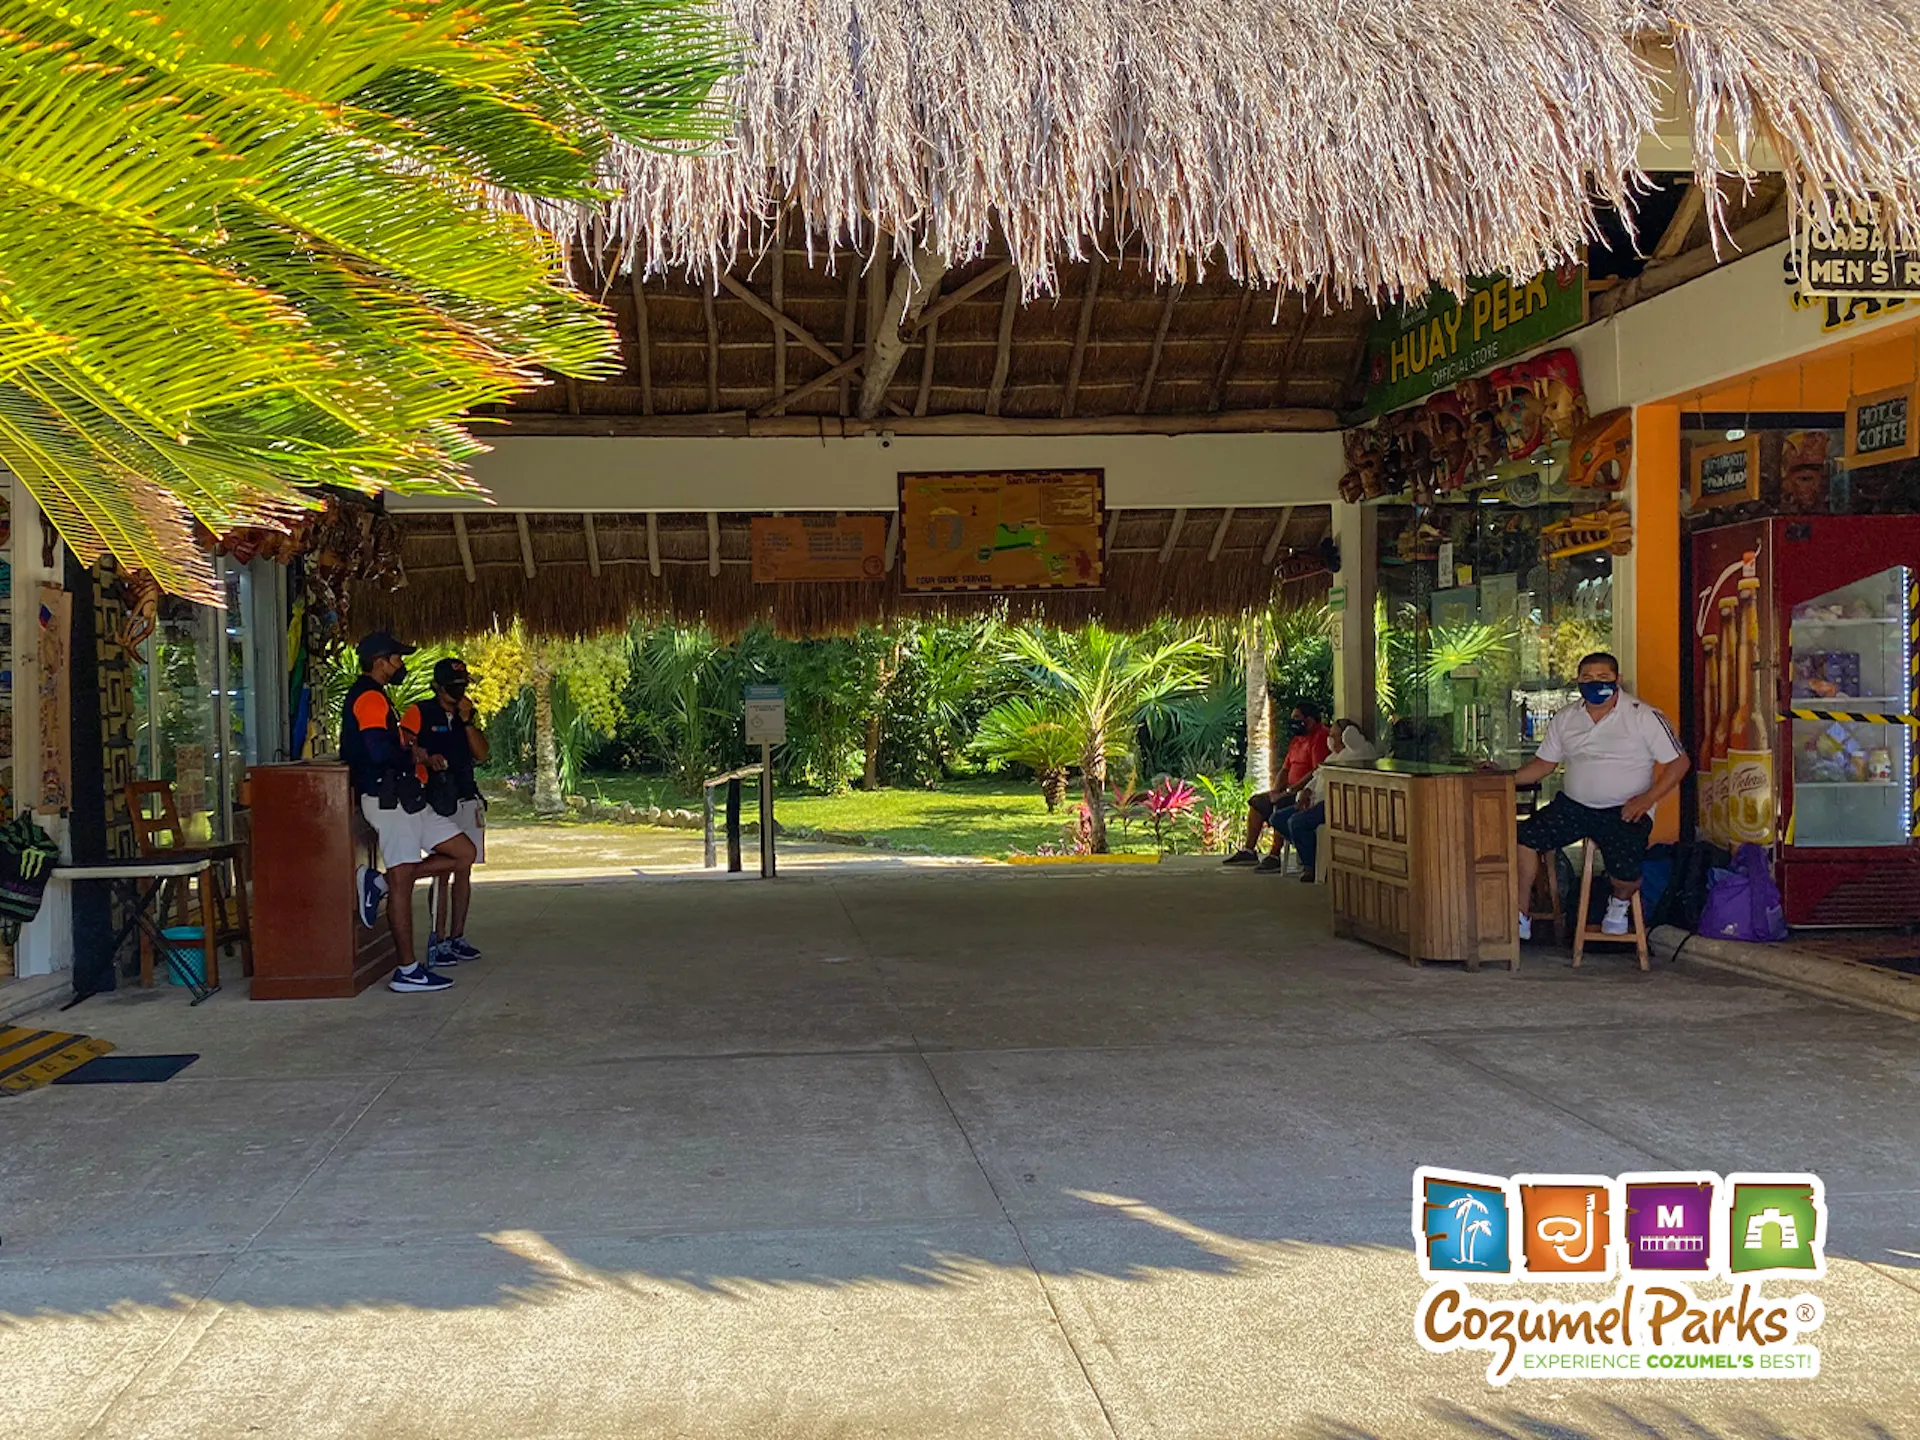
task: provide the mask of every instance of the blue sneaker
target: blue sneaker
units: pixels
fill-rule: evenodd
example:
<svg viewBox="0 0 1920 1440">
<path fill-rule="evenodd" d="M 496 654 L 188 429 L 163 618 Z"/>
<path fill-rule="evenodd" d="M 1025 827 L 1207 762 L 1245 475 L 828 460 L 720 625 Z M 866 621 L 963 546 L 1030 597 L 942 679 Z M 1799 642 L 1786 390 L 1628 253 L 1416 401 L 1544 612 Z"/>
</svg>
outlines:
<svg viewBox="0 0 1920 1440">
<path fill-rule="evenodd" d="M 430 969 L 449 968 L 460 964 L 460 957 L 449 950 L 445 942 L 433 938 L 428 945 L 426 964 Z"/>
<path fill-rule="evenodd" d="M 450 978 L 435 973 L 427 964 L 417 964 L 409 969 L 396 969 L 389 983 L 389 989 L 396 992 L 407 993 L 436 992 L 450 988 L 455 984 Z"/>
<path fill-rule="evenodd" d="M 372 928 L 377 924 L 379 908 L 388 888 L 385 877 L 368 866 L 362 865 L 356 869 L 356 895 L 360 920 L 365 927 Z"/>
<path fill-rule="evenodd" d="M 466 941 L 463 936 L 454 936 L 442 942 L 442 953 L 451 956 L 461 962 L 478 961 L 481 957 L 481 952 Z"/>
</svg>

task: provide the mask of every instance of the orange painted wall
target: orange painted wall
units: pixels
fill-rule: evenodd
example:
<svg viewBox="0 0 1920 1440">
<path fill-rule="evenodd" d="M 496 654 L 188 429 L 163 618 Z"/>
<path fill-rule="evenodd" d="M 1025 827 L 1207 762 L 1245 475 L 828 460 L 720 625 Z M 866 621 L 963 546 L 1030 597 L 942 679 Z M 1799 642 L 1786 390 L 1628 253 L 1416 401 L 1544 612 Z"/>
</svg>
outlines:
<svg viewBox="0 0 1920 1440">
<path fill-rule="evenodd" d="M 1680 406 L 1674 402 L 1638 406 L 1635 415 L 1634 468 L 1634 692 L 1679 724 L 1681 688 L 1680 499 Z M 1676 796 L 1661 805 L 1655 815 L 1654 840 L 1677 841 L 1681 806 Z"/>
</svg>

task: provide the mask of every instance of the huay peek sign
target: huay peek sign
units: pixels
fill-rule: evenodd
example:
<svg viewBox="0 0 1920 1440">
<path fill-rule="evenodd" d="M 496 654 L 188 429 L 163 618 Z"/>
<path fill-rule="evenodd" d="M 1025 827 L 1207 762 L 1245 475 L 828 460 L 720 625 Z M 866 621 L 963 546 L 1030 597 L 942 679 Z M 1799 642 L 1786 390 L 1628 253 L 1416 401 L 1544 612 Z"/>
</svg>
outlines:
<svg viewBox="0 0 1920 1440">
<path fill-rule="evenodd" d="M 1571 264 L 1521 281 L 1498 275 L 1471 280 L 1464 298 L 1437 286 L 1418 304 L 1402 304 L 1384 311 L 1369 330 L 1367 411 L 1376 415 L 1399 409 L 1587 323 L 1586 267 Z"/>
</svg>

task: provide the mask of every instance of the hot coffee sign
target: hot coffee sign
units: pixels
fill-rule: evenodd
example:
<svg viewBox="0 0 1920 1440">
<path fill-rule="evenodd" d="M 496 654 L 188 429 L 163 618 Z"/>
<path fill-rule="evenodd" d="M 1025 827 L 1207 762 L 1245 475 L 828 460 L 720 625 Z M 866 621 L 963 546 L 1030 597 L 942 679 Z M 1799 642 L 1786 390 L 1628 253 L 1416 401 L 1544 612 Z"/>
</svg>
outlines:
<svg viewBox="0 0 1920 1440">
<path fill-rule="evenodd" d="M 1845 457 L 1850 464 L 1862 466 L 1915 457 L 1920 451 L 1920 439 L 1914 428 L 1915 386 L 1909 385 L 1852 397 L 1848 403 Z"/>
</svg>

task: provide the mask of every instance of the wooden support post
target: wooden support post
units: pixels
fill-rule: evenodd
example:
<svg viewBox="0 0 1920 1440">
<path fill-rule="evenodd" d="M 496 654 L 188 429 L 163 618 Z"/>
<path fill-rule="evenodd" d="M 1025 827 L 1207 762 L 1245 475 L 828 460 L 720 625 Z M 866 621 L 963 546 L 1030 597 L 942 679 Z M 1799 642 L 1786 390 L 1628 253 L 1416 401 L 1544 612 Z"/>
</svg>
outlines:
<svg viewBox="0 0 1920 1440">
<path fill-rule="evenodd" d="M 1208 550 L 1207 559 L 1209 563 L 1216 563 L 1235 513 L 1235 508 L 1230 506 L 1225 509 L 1217 526 Z"/>
<path fill-rule="evenodd" d="M 1685 186 L 1674 214 L 1657 242 L 1649 259 L 1649 264 L 1668 262 L 1682 253 L 1693 227 L 1705 208 L 1705 189 L 1695 181 Z"/>
<path fill-rule="evenodd" d="M 1218 412 L 1222 407 L 1228 382 L 1235 367 L 1243 344 L 1254 294 L 1252 288 L 1244 288 L 1227 345 L 1224 350 L 1210 391 L 1207 409 L 1211 412 Z"/>
<path fill-rule="evenodd" d="M 632 295 L 635 309 L 637 341 L 636 347 L 642 414 L 648 416 L 654 415 L 649 314 L 640 268 L 636 257 L 630 274 Z"/>
<path fill-rule="evenodd" d="M 1185 524 L 1186 514 L 1186 507 L 1175 507 L 1167 535 L 1158 552 L 1158 563 L 1163 566 L 1168 563 L 1175 549 Z"/>
<path fill-rule="evenodd" d="M 1133 408 L 1136 414 L 1144 414 L 1149 407 L 1166 339 L 1177 302 L 1184 288 L 1183 283 L 1174 283 L 1169 289 L 1162 306 L 1150 352 L 1147 367 L 1139 387 Z"/>
<path fill-rule="evenodd" d="M 1112 554 L 1115 540 L 1120 522 L 1121 515 L 1119 510 L 1110 508 L 1108 512 L 1103 544 L 1103 558 Z"/>
<path fill-rule="evenodd" d="M 995 363 L 986 400 L 985 414 L 989 416 L 999 415 L 1010 364 L 1010 349 L 1016 315 L 1019 305 L 1021 283 L 1017 272 L 1010 270 L 1007 276 L 999 323 Z"/>
<path fill-rule="evenodd" d="M 585 543 L 590 575 L 597 578 L 601 573 L 601 559 L 598 545 L 594 515 L 590 511 L 582 516 Z"/>
<path fill-rule="evenodd" d="M 537 572 L 528 516 L 525 512 L 518 512 L 516 518 L 524 571 L 527 578 L 532 579 Z"/>
<path fill-rule="evenodd" d="M 703 284 L 701 291 L 707 343 L 706 368 L 708 411 L 712 413 L 720 410 L 718 374 L 719 346 L 713 286 Z"/>
<path fill-rule="evenodd" d="M 568 414 L 577 415 L 582 414 L 581 393 L 578 380 L 570 375 L 563 378 L 567 401 Z"/>
<path fill-rule="evenodd" d="M 465 517 L 455 512 L 453 516 L 453 527 L 459 556 L 464 576 L 468 584 L 476 583 L 477 579 Z"/>
<path fill-rule="evenodd" d="M 778 308 L 770 305 L 731 274 L 722 273 L 719 278 L 721 283 L 731 295 L 743 302 L 773 325 L 777 334 L 782 334 L 795 340 L 810 352 L 830 364 L 838 363 L 842 358 L 809 331 Z"/>
<path fill-rule="evenodd" d="M 1272 564 L 1281 545 L 1295 507 L 1285 506 L 1280 509 L 1278 518 L 1273 531 L 1265 547 L 1262 558 L 1262 564 Z"/>
<path fill-rule="evenodd" d="M 1069 419 L 1073 417 L 1102 270 L 1103 260 L 1096 252 L 1089 265 L 1061 408 L 1061 418 Z"/>
<path fill-rule="evenodd" d="M 858 409 L 859 419 L 876 419 L 885 404 L 887 391 L 910 346 L 908 336 L 930 296 L 937 290 L 945 269 L 938 252 L 927 246 L 916 247 L 895 275 L 890 288 L 884 288 L 884 264 L 877 258 L 875 266 L 883 283 L 876 283 L 871 272 L 868 289 L 866 363 Z"/>
<path fill-rule="evenodd" d="M 717 577 L 721 571 L 719 513 L 710 510 L 707 514 L 707 527 L 709 547 L 708 568 L 710 577 Z"/>
<path fill-rule="evenodd" d="M 997 263 L 928 306 L 909 329 L 916 330 L 936 322 L 954 308 L 1011 274 L 1013 268 L 1010 260 Z"/>
<path fill-rule="evenodd" d="M 647 563 L 650 576 L 657 578 L 661 575 L 661 562 L 658 539 L 658 518 L 656 512 L 647 512 L 646 519 Z"/>
</svg>

